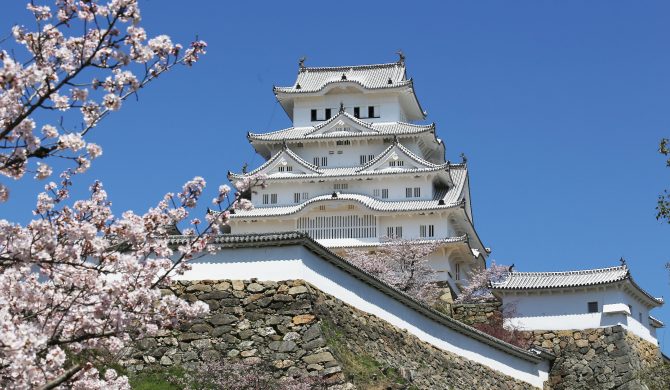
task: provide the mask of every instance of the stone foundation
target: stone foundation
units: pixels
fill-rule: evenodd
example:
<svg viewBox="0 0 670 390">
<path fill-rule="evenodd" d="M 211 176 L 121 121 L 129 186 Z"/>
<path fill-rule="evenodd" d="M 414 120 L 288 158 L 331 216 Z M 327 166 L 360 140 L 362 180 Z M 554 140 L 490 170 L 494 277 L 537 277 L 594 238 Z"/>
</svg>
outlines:
<svg viewBox="0 0 670 390">
<path fill-rule="evenodd" d="M 626 390 L 647 389 L 646 385 L 661 386 L 660 388 L 670 388 L 667 378 L 641 378 L 641 374 L 662 362 L 661 355 L 658 347 L 630 333 L 620 325 L 608 328 L 603 328 L 574 331 L 537 331 L 529 332 L 533 344 L 551 350 L 557 357 L 551 370 L 545 389 L 549 390 L 608 389 Z"/>
<path fill-rule="evenodd" d="M 336 388 L 451 389 L 502 389 L 506 390 L 531 389 L 531 386 L 459 356 L 436 348 L 376 317 L 360 311 L 300 281 L 263 282 L 253 281 L 217 281 L 179 282 L 174 285 L 172 292 L 190 301 L 200 300 L 209 304 L 211 311 L 207 316 L 171 331 L 163 331 L 157 336 L 137 341 L 136 349 L 121 363 L 132 372 L 177 365 L 186 369 L 193 369 L 202 362 L 228 358 L 250 364 L 265 364 L 276 377 L 314 375 L 323 377 Z"/>
<path fill-rule="evenodd" d="M 492 325 L 491 321 L 497 318 L 502 318 L 502 303 L 498 301 L 492 301 L 490 302 L 486 302 L 471 304 L 452 304 L 451 308 L 452 316 L 455 319 L 470 326 L 474 326 L 478 324 L 485 324 Z"/>
</svg>

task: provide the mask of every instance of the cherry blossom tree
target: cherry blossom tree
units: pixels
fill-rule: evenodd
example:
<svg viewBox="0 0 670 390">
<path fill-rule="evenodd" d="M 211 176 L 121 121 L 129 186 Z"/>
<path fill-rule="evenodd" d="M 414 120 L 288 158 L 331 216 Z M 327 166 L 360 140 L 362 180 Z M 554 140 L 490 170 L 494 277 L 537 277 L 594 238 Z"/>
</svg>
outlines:
<svg viewBox="0 0 670 390">
<path fill-rule="evenodd" d="M 95 365 L 108 359 L 114 360 L 131 339 L 155 334 L 158 330 L 206 313 L 209 309 L 203 302 L 188 303 L 171 295 L 162 295 L 160 289 L 170 284 L 172 275 L 180 274 L 189 269 L 188 260 L 214 249 L 208 246 L 211 236 L 219 233 L 220 226 L 226 224 L 230 208 L 247 209 L 252 206 L 240 194 L 261 179 L 235 183 L 239 190 L 223 212 L 207 213 L 205 228 L 197 218 L 190 222 L 193 227 L 183 230 L 188 241 L 175 249 L 170 243 L 170 227 L 187 220 L 202 194 L 206 182 L 199 176 L 187 182 L 179 193 L 166 195 L 156 206 L 141 216 L 127 210 L 120 218 L 114 217 L 102 184 L 96 182 L 90 187 L 90 198 L 67 204 L 71 179 L 66 171 L 60 184 L 49 183 L 38 198 L 35 214 L 39 217 L 24 227 L 0 219 L 0 388 L 54 388 L 64 384 L 76 389 L 129 389 L 126 378 L 120 377 L 110 368 L 101 379 Z M 222 185 L 214 202 L 217 206 L 229 198 L 230 188 Z"/>
<path fill-rule="evenodd" d="M 167 35 L 159 35 L 149 39 L 146 32 L 140 25 L 140 10 L 137 0 L 55 0 L 55 8 L 29 1 L 27 8 L 34 15 L 35 27 L 33 31 L 23 26 L 12 27 L 13 46 L 8 47 L 7 40 L 0 41 L 0 87 L 0 176 L 19 180 L 30 172 L 36 179 L 46 179 L 53 173 L 53 167 L 44 161 L 51 156 L 74 162 L 72 173 L 82 172 L 89 168 L 91 161 L 101 155 L 102 150 L 98 145 L 86 142 L 86 136 L 104 118 L 121 107 L 123 101 L 134 96 L 149 83 L 178 64 L 193 65 L 205 51 L 206 42 L 196 40 L 186 49 L 172 42 Z M 0 182 L 0 201 L 5 201 L 9 195 L 9 186 Z M 23 56 L 14 56 L 14 51 L 22 47 L 28 52 Z M 72 115 L 78 110 L 81 115 Z"/>
<path fill-rule="evenodd" d="M 509 267 L 501 265 L 497 265 L 494 261 L 488 268 L 475 269 L 468 273 L 468 277 L 467 284 L 461 288 L 461 293 L 454 302 L 457 303 L 475 303 L 489 301 L 494 298 L 490 291 L 489 287 L 491 282 L 499 281 L 506 277 L 509 271 Z"/>
<path fill-rule="evenodd" d="M 387 239 L 384 244 L 374 251 L 362 250 L 347 250 L 344 257 L 355 265 L 399 290 L 418 299 L 431 303 L 440 295 L 440 289 L 436 282 L 436 272 L 428 263 L 428 256 L 437 249 L 440 243 L 412 240 L 395 239 Z"/>
<path fill-rule="evenodd" d="M 74 201 L 69 198 L 73 177 L 89 168 L 91 160 L 101 155 L 102 148 L 86 140 L 86 135 L 110 113 L 119 109 L 123 102 L 165 72 L 179 64 L 192 65 L 204 51 L 206 43 L 195 40 L 187 50 L 163 34 L 150 39 L 140 24 L 138 0 L 110 0 L 106 3 L 94 0 L 55 0 L 55 8 L 30 2 L 27 7 L 35 19 L 35 31 L 17 25 L 11 31 L 16 44 L 26 48 L 28 54 L 24 58 L 15 57 L 13 49 L 0 48 L 0 175 L 17 180 L 32 172 L 37 180 L 52 176 L 53 168 L 45 162 L 56 159 L 74 162 L 60 176 L 59 183 L 49 182 L 38 196 L 33 221 L 24 226 L 0 219 L 0 388 L 15 389 L 51 388 L 98 389 L 128 389 L 128 380 L 110 369 L 98 371 L 102 364 L 117 357 L 131 339 L 154 334 L 160 329 L 205 313 L 209 308 L 203 303 L 188 303 L 173 296 L 161 294 L 161 287 L 169 285 L 173 276 L 189 269 L 188 260 L 213 249 L 207 244 L 227 221 L 231 209 L 250 209 L 252 205 L 244 195 L 263 182 L 263 177 L 252 177 L 235 184 L 237 191 L 233 196 L 230 186 L 221 186 L 213 203 L 221 211 L 207 213 L 204 224 L 195 217 L 184 231 L 187 241 L 174 248 L 170 241 L 171 227 L 186 223 L 201 197 L 206 183 L 200 176 L 188 181 L 177 194 L 168 194 L 153 208 L 141 216 L 130 211 L 114 217 L 102 183 L 92 184 L 88 199 Z M 0 183 L 0 202 L 9 197 L 9 186 Z M 78 110 L 81 125 L 74 125 L 72 113 Z"/>
</svg>

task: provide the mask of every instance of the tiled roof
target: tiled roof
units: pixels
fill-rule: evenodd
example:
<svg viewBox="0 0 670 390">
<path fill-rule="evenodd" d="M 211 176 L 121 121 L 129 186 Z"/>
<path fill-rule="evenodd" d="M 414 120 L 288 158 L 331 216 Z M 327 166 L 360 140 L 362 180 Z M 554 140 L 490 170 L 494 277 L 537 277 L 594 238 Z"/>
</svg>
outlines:
<svg viewBox="0 0 670 390">
<path fill-rule="evenodd" d="M 660 328 L 664 327 L 664 323 L 660 320 L 650 315 L 649 317 L 650 325 L 656 328 Z"/>
<path fill-rule="evenodd" d="M 237 211 L 229 216 L 232 218 L 267 217 L 282 216 L 294 214 L 314 203 L 321 202 L 348 200 L 356 201 L 362 204 L 371 210 L 383 212 L 418 211 L 437 210 L 458 207 L 465 203 L 462 201 L 445 200 L 443 205 L 438 204 L 441 199 L 435 196 L 435 199 L 427 200 L 401 201 L 383 201 L 366 195 L 347 193 L 339 193 L 337 197 L 330 195 L 317 196 L 297 205 L 270 207 L 259 207 L 246 211 Z M 451 190 L 444 194 L 439 194 L 445 198 L 455 198 L 449 193 L 456 192 Z"/>
<path fill-rule="evenodd" d="M 436 130 L 434 124 L 424 125 L 419 125 L 402 122 L 392 122 L 378 123 L 366 122 L 354 117 L 348 113 L 342 112 L 326 121 L 315 126 L 294 127 L 266 133 L 248 133 L 247 138 L 252 141 L 268 141 L 301 140 L 332 138 L 367 137 L 417 134 Z M 317 131 L 341 118 L 343 116 L 350 120 L 361 127 L 361 131 L 353 132 L 333 132 L 325 134 L 313 134 Z"/>
<path fill-rule="evenodd" d="M 304 174 L 291 171 L 279 172 L 274 172 L 268 176 L 268 180 L 277 179 L 298 179 L 330 177 L 357 176 L 370 176 L 384 174 L 412 174 L 426 172 L 431 172 L 446 169 L 465 169 L 465 164 L 451 164 L 448 162 L 441 164 L 435 164 L 423 159 L 399 143 L 394 142 L 375 158 L 363 166 L 330 168 L 317 167 L 303 159 L 289 148 L 285 147 L 260 166 L 246 174 L 242 174 L 229 172 L 227 177 L 238 179 L 248 175 L 252 175 L 262 171 L 284 155 L 302 166 L 311 173 Z M 412 161 L 424 166 L 416 168 L 405 168 L 399 167 L 380 170 L 367 170 L 379 161 L 390 154 L 396 147 Z"/>
<path fill-rule="evenodd" d="M 398 290 L 339 256 L 314 240 L 304 233 L 290 232 L 251 234 L 236 235 L 230 234 L 220 235 L 213 238 L 213 244 L 226 248 L 235 248 L 292 245 L 302 245 L 325 260 L 346 272 L 410 308 L 449 328 L 457 331 L 464 335 L 475 339 L 500 350 L 534 363 L 553 360 L 555 356 L 549 352 L 542 349 L 531 347 L 528 351 L 496 338 L 452 318 Z M 187 244 L 191 238 L 186 236 L 172 236 L 169 241 L 171 245 Z"/>
<path fill-rule="evenodd" d="M 299 174 L 292 172 L 276 172 L 268 176 L 265 180 L 283 180 L 294 179 L 298 180 L 320 178 L 343 178 L 355 176 L 397 175 L 408 174 L 428 173 L 443 170 L 461 170 L 465 169 L 465 165 L 461 164 L 450 164 L 446 163 L 427 168 L 398 168 L 370 171 L 360 171 L 360 167 L 323 168 L 319 168 L 317 173 L 303 174 Z M 228 172 L 228 179 L 240 179 L 247 175 L 238 173 Z"/>
<path fill-rule="evenodd" d="M 398 62 L 394 63 L 369 65 L 329 67 L 301 67 L 295 85 L 288 87 L 274 87 L 275 93 L 304 93 L 317 92 L 334 83 L 354 83 L 366 89 L 385 89 L 411 85 L 412 81 L 406 79 L 406 72 L 404 63 Z"/>
<path fill-rule="evenodd" d="M 467 176 L 467 170 L 464 165 L 461 169 L 457 169 L 449 170 L 454 184 L 448 190 L 436 193 L 433 199 L 427 200 L 395 201 L 387 201 L 374 198 L 367 195 L 347 193 L 339 193 L 335 198 L 330 194 L 315 197 L 299 204 L 287 206 L 265 207 L 258 207 L 247 211 L 237 210 L 235 214 L 231 214 L 231 218 L 270 217 L 290 215 L 298 212 L 310 205 L 319 202 L 350 200 L 357 201 L 372 210 L 384 212 L 417 211 L 446 209 L 457 207 L 464 205 L 464 201 L 462 196 Z"/>
<path fill-rule="evenodd" d="M 392 242 L 388 242 L 372 241 L 368 242 L 355 239 L 335 239 L 331 240 L 318 240 L 321 244 L 329 248 L 348 248 L 371 247 L 382 247 L 386 245 L 392 245 Z M 438 239 L 434 239 L 412 240 L 412 243 L 417 245 L 437 243 L 441 243 L 445 244 L 467 242 L 468 238 L 467 234 L 455 237 L 449 237 Z"/>
<path fill-rule="evenodd" d="M 656 298 L 640 288 L 633 280 L 628 268 L 625 264 L 620 266 L 606 268 L 583 270 L 556 272 L 514 272 L 508 273 L 504 279 L 498 282 L 492 282 L 491 286 L 493 290 L 525 290 L 566 288 L 601 285 L 614 283 L 624 281 L 630 281 L 635 288 L 657 305 L 663 304 L 662 298 Z"/>
</svg>

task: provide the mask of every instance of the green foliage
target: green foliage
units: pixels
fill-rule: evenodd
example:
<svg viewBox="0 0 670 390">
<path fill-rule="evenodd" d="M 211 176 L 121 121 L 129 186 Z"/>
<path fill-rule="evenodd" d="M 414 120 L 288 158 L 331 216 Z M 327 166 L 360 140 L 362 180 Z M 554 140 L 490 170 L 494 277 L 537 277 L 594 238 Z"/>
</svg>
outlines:
<svg viewBox="0 0 670 390">
<path fill-rule="evenodd" d="M 135 374 L 128 375 L 132 390 L 179 390 L 183 387 L 176 384 L 179 383 L 186 377 L 186 372 L 183 368 L 176 366 L 172 366 L 174 367 L 157 370 L 145 371 Z"/>
<path fill-rule="evenodd" d="M 670 194 L 667 189 L 661 194 L 659 195 L 656 209 L 657 213 L 656 218 L 659 220 L 664 220 L 670 224 Z M 666 161 L 666 166 L 670 168 L 670 150 L 669 146 L 670 140 L 664 138 L 660 141 L 659 148 L 659 153 L 667 158 Z"/>
<path fill-rule="evenodd" d="M 390 388 L 393 385 L 405 385 L 406 381 L 398 372 L 394 367 L 386 367 L 369 355 L 358 351 L 354 352 L 346 342 L 346 335 L 331 322 L 323 319 L 320 325 L 328 346 L 341 364 L 345 376 L 359 388 L 365 390 L 378 390 Z M 417 389 L 415 386 L 405 387 L 409 390 Z"/>
</svg>

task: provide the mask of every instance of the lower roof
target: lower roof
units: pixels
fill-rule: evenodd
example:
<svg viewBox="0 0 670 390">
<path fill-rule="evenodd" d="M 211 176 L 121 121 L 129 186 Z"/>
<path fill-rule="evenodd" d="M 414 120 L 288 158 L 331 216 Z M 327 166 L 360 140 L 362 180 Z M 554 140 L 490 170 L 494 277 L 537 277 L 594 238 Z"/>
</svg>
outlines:
<svg viewBox="0 0 670 390">
<path fill-rule="evenodd" d="M 554 272 L 509 272 L 501 281 L 491 282 L 492 291 L 501 291 L 528 290 L 567 289 L 578 287 L 584 287 L 606 285 L 617 283 L 630 283 L 634 290 L 652 306 L 658 306 L 663 304 L 663 299 L 654 297 L 637 285 L 634 281 L 626 264 L 625 263 L 619 266 L 595 269 Z"/>
</svg>

